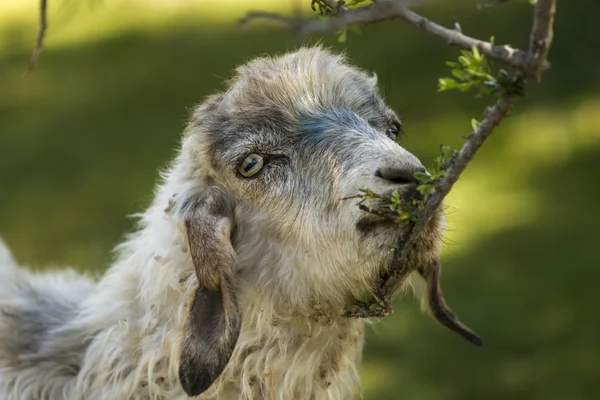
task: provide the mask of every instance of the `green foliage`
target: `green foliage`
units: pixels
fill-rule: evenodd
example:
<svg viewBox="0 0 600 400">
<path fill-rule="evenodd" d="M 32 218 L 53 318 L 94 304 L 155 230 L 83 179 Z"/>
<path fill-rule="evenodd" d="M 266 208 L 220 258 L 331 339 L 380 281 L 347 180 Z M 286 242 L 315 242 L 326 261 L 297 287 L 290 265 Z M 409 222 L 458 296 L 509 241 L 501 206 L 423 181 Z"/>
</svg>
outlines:
<svg viewBox="0 0 600 400">
<path fill-rule="evenodd" d="M 457 151 L 446 145 L 441 144 L 440 147 L 440 154 L 435 159 L 432 166 L 428 171 L 428 173 L 418 172 L 412 174 L 421 184 L 416 188 L 423 197 L 422 203 L 426 202 L 434 191 L 436 183 L 445 176 L 446 170 L 448 165 L 457 153 Z M 422 209 L 425 204 L 419 204 L 418 208 Z"/>
<path fill-rule="evenodd" d="M 393 191 L 391 196 L 376 193 L 368 188 L 358 190 L 363 194 L 358 196 L 361 200 L 358 205 L 362 210 L 383 217 L 388 218 L 401 225 L 407 225 L 411 222 L 417 222 L 416 208 L 418 207 L 418 202 L 415 198 L 407 201 L 401 198 L 397 189 Z M 368 205 L 364 203 L 368 201 Z"/>
<path fill-rule="evenodd" d="M 311 3 L 311 9 L 316 12 L 320 15 L 323 16 L 327 15 L 333 11 L 331 7 L 325 2 L 321 0 L 312 0 Z"/>
<path fill-rule="evenodd" d="M 498 96 L 505 94 L 513 94 L 524 95 L 525 81 L 520 73 L 516 73 L 511 76 L 506 70 L 500 69 L 495 77 L 493 74 L 492 64 L 484 55 L 480 53 L 476 46 L 473 46 L 472 51 L 462 50 L 457 62 L 445 62 L 451 69 L 452 78 L 448 77 L 440 78 L 438 82 L 438 91 L 458 90 L 465 92 L 473 89 L 478 97 L 491 95 Z M 491 37 L 490 42 L 494 44 L 494 37 Z"/>
<path fill-rule="evenodd" d="M 435 190 L 435 185 L 445 176 L 447 167 L 458 151 L 446 145 L 440 145 L 440 153 L 435 159 L 431 168 L 426 172 L 416 172 L 412 175 L 421 183 L 417 186 L 417 190 L 423 198 L 402 199 L 399 194 L 398 190 L 394 190 L 391 196 L 375 193 L 370 188 L 358 189 L 362 194 L 358 196 L 361 200 L 358 205 L 362 210 L 377 215 L 388 218 L 401 225 L 406 225 L 411 222 L 418 222 L 418 212 L 423 210 L 427 201 Z M 368 206 L 364 203 L 369 199 Z"/>
<path fill-rule="evenodd" d="M 458 59 L 458 62 L 449 62 L 445 63 L 451 68 L 451 73 L 454 78 L 439 78 L 439 91 L 443 91 L 455 89 L 465 92 L 471 89 L 475 89 L 479 95 L 487 95 L 491 93 L 490 85 L 495 79 L 491 73 L 492 71 L 491 64 L 486 57 L 481 54 L 474 45 L 471 51 L 461 50 L 461 55 Z"/>
<path fill-rule="evenodd" d="M 328 4 L 322 0 L 312 0 L 311 5 L 312 10 L 316 12 L 319 16 L 324 17 L 337 14 L 338 10 L 333 8 Z M 337 41 L 340 43 L 345 43 L 347 39 L 347 34 L 349 30 L 358 35 L 361 35 L 362 33 L 358 25 L 351 25 L 349 26 L 344 26 L 339 29 L 335 32 L 337 36 Z M 338 0 L 337 4 L 345 9 L 353 8 L 371 0 L 349 0 L 351 1 Z"/>
</svg>

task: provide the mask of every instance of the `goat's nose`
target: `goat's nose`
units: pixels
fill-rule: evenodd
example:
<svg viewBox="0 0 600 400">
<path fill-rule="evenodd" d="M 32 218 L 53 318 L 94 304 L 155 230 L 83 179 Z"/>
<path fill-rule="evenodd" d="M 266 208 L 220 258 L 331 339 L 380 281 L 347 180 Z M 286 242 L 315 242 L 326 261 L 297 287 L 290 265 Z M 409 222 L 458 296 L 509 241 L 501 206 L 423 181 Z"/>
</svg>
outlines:
<svg viewBox="0 0 600 400">
<path fill-rule="evenodd" d="M 406 185 L 410 184 L 415 185 L 419 182 L 414 176 L 414 172 L 419 172 L 426 173 L 426 169 L 423 167 L 394 168 L 384 167 L 379 169 L 375 172 L 375 176 L 384 179 L 389 182 L 400 185 Z"/>
</svg>

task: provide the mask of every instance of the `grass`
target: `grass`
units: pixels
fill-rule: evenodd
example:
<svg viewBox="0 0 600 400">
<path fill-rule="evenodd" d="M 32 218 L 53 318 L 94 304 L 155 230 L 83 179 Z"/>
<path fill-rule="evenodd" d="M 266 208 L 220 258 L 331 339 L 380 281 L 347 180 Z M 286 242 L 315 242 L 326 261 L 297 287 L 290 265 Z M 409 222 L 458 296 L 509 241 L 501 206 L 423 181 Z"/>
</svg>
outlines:
<svg viewBox="0 0 600 400">
<path fill-rule="evenodd" d="M 592 399 L 598 394 L 600 321 L 595 303 L 599 260 L 596 242 L 600 236 L 600 215 L 597 211 L 600 150 L 600 108 L 597 41 L 572 28 L 590 23 L 600 9 L 598 2 L 582 1 L 575 5 L 561 4 L 552 54 L 553 69 L 494 134 L 447 199 L 449 227 L 443 256 L 445 293 L 454 310 L 486 340 L 483 349 L 473 348 L 420 313 L 411 295 L 397 302 L 396 315 L 373 327 L 369 334 L 362 373 L 366 399 Z M 133 225 L 125 216 L 141 210 L 149 202 L 157 172 L 172 156 L 188 113 L 187 109 L 218 88 L 236 65 L 257 54 L 280 52 L 300 44 L 284 34 L 261 27 L 242 32 L 231 28 L 235 18 L 249 8 L 286 8 L 288 3 L 261 2 L 162 3 L 117 0 L 97 2 L 91 12 L 82 6 L 67 19 L 68 2 L 54 5 L 46 50 L 35 73 L 23 78 L 36 33 L 36 1 L 4 0 L 0 9 L 0 233 L 22 262 L 39 269 L 54 265 L 70 265 L 98 274 L 111 263 L 111 249 Z M 376 72 L 390 104 L 402 114 L 408 135 L 403 145 L 428 162 L 441 142 L 458 147 L 473 117 L 478 118 L 485 104 L 464 94 L 436 94 L 437 77 L 447 74 L 443 61 L 455 59 L 456 51 L 398 22 L 365 28 L 362 36 L 350 35 L 346 49 L 354 63 Z M 526 47 L 526 28 L 530 15 L 525 0 L 476 14 L 468 0 L 421 10 L 428 15 L 451 26 L 456 14 L 467 33 Z M 331 36 L 323 42 L 341 48 Z"/>
</svg>

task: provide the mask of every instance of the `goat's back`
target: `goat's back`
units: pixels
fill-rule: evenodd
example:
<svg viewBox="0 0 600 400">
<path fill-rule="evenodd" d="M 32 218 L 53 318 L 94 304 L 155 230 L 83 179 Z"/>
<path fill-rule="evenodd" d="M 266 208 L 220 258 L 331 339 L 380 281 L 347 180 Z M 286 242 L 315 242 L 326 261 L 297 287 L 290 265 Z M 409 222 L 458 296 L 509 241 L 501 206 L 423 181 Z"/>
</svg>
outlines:
<svg viewBox="0 0 600 400">
<path fill-rule="evenodd" d="M 34 274 L 16 265 L 5 245 L 0 240 L 0 396 L 4 399 L 11 398 L 10 393 L 31 385 L 35 381 L 39 382 L 42 376 L 53 379 L 72 380 L 77 374 L 79 366 L 78 360 L 83 355 L 84 343 L 70 343 L 69 348 L 60 349 L 57 345 L 55 332 L 59 331 L 71 321 L 77 312 L 78 306 L 94 289 L 95 285 L 90 279 L 80 275 L 71 270 Z"/>
</svg>

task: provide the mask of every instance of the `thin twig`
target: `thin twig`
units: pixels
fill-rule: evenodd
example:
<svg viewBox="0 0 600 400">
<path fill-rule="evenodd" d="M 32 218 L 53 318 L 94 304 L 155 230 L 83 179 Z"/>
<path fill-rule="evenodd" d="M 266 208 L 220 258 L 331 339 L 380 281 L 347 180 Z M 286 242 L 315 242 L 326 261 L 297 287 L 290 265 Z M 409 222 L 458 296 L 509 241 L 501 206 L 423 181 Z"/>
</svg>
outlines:
<svg viewBox="0 0 600 400">
<path fill-rule="evenodd" d="M 243 18 L 238 21 L 238 25 L 243 26 L 255 20 L 260 20 L 260 19 L 273 21 L 279 23 L 286 25 L 292 32 L 296 34 L 299 27 L 303 24 L 303 20 L 299 18 L 293 17 L 288 17 L 280 14 L 268 12 L 258 11 L 251 11 L 246 14 Z"/>
<path fill-rule="evenodd" d="M 477 8 L 480 9 L 493 6 L 500 5 L 505 3 L 509 0 L 485 0 L 478 4 L 477 3 Z"/>
<path fill-rule="evenodd" d="M 489 42 L 476 39 L 468 36 L 455 29 L 449 29 L 435 23 L 408 9 L 412 1 L 377 0 L 375 3 L 354 9 L 348 10 L 339 16 L 331 16 L 325 19 L 312 19 L 301 21 L 276 14 L 255 12 L 249 12 L 242 21 L 247 23 L 255 19 L 271 19 L 289 26 L 296 35 L 305 36 L 319 33 L 336 31 L 343 27 L 351 25 L 366 25 L 396 19 L 401 19 L 414 25 L 426 32 L 444 40 L 446 43 L 470 50 L 474 46 L 483 54 L 492 59 L 500 61 L 520 70 L 527 71 L 532 63 L 530 54 L 521 50 L 513 48 L 507 45 L 495 45 Z M 547 68 L 548 64 L 544 62 L 542 69 Z"/>
<path fill-rule="evenodd" d="M 37 64 L 40 55 L 43 49 L 43 44 L 47 27 L 47 0 L 40 0 L 40 22 L 38 34 L 37 39 L 36 46 L 30 59 L 29 67 L 27 72 L 31 72 Z"/>
<path fill-rule="evenodd" d="M 532 62 L 531 69 L 537 83 L 541 82 L 541 75 L 544 71 L 544 67 L 553 37 L 553 26 L 556 9 L 556 0 L 538 0 L 534 9 L 534 21 L 530 36 L 530 46 L 529 51 Z"/>
</svg>

